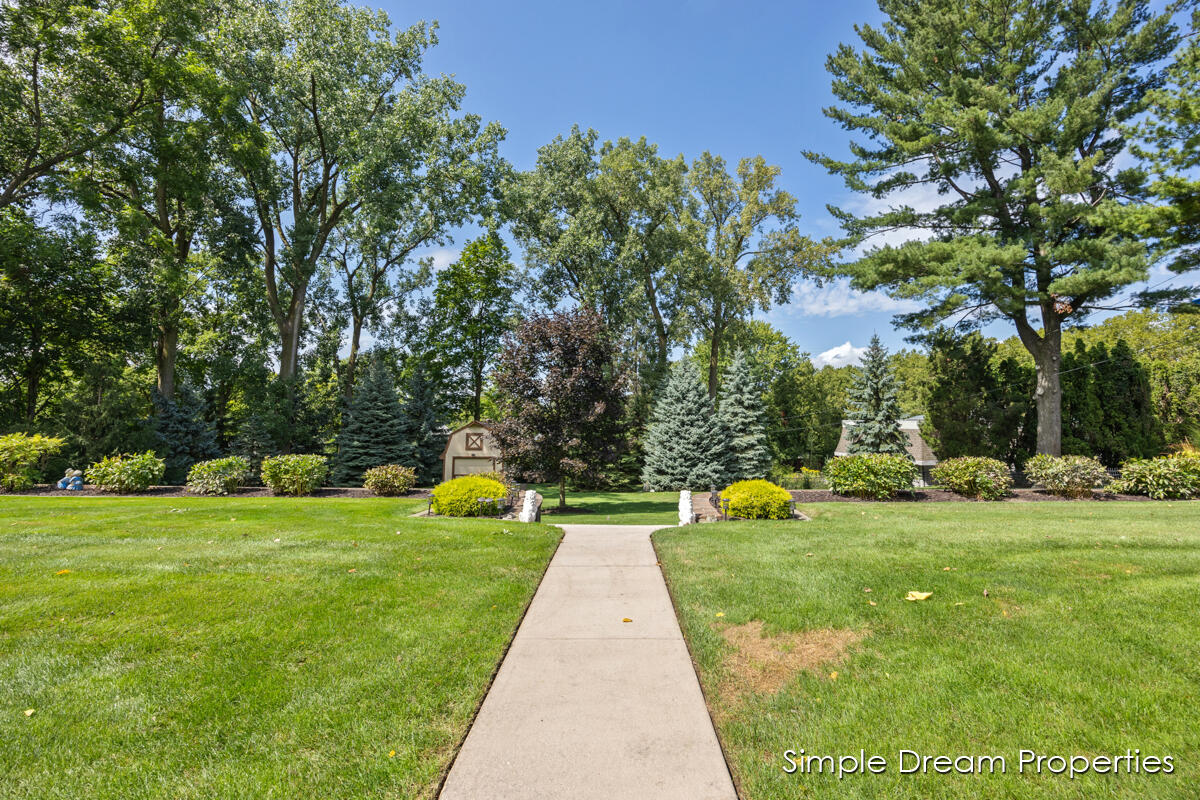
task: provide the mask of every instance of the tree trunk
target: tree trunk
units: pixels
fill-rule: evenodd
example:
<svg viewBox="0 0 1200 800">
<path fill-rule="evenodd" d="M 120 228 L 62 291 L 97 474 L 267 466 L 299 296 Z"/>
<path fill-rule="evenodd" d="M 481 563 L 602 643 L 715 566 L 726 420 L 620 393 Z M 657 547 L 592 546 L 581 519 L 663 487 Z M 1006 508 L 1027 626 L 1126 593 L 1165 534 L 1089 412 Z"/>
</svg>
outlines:
<svg viewBox="0 0 1200 800">
<path fill-rule="evenodd" d="M 26 407 L 25 414 L 26 422 L 32 423 L 37 413 L 41 379 L 41 369 L 35 368 L 28 372 L 26 384 Z"/>
<path fill-rule="evenodd" d="M 566 508 L 565 476 L 560 476 L 559 483 L 559 502 L 558 509 L 563 512 Z"/>
<path fill-rule="evenodd" d="M 346 379 L 345 392 L 347 399 L 352 398 L 356 377 L 356 365 L 360 344 L 360 340 L 362 328 L 362 321 L 359 317 L 353 321 L 350 348 L 347 360 L 346 371 Z"/>
<path fill-rule="evenodd" d="M 707 381 L 709 395 L 712 400 L 716 398 L 719 379 L 719 363 L 721 340 L 723 333 L 723 326 L 714 320 L 710 345 L 710 351 Z"/>
<path fill-rule="evenodd" d="M 165 400 L 173 400 L 175 396 L 176 380 L 175 370 L 178 352 L 179 329 L 177 323 L 173 321 L 165 321 L 160 323 L 156 342 L 155 355 L 157 382 L 157 391 Z"/>
<path fill-rule="evenodd" d="M 1036 445 L 1037 454 L 1061 455 L 1062 417 L 1062 396 L 1060 374 L 1061 355 L 1057 340 L 1052 348 L 1047 341 L 1039 353 L 1034 354 L 1036 369 L 1036 386 L 1035 395 L 1038 425 Z"/>
<path fill-rule="evenodd" d="M 279 325 L 281 341 L 281 349 L 279 375 L 280 379 L 287 380 L 294 378 L 298 370 L 298 357 L 303 320 L 304 306 L 303 296 L 306 291 L 306 287 L 296 287 L 293 291 L 293 298 L 290 304 L 286 318 Z"/>
</svg>

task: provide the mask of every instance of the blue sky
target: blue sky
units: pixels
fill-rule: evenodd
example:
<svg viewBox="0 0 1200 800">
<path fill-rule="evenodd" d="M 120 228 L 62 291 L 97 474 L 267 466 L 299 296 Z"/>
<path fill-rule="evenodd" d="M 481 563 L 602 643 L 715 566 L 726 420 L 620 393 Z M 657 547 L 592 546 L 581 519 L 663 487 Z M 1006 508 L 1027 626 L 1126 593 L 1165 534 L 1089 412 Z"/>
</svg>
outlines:
<svg viewBox="0 0 1200 800">
<path fill-rule="evenodd" d="M 707 149 L 731 161 L 758 154 L 782 168 L 781 186 L 798 198 L 802 229 L 815 237 L 838 233 L 825 204 L 853 207 L 864 200 L 801 155 L 807 149 L 845 155 L 847 135 L 821 113 L 832 101 L 824 60 L 841 42 L 858 44 L 853 25 L 881 19 L 875 2 L 860 0 L 833 2 L 613 2 L 607 3 L 418 1 L 381 3 L 396 25 L 438 19 L 440 44 L 426 56 L 427 72 L 453 74 L 467 86 L 466 110 L 502 123 L 509 131 L 502 152 L 518 169 L 533 167 L 537 148 L 576 124 L 596 129 L 603 139 L 646 136 L 666 155 L 681 153 L 689 160 Z M 800 284 L 791 304 L 764 316 L 811 354 L 847 355 L 877 334 L 892 348 L 903 346 L 906 332 L 893 329 L 891 316 L 902 307 L 884 295 L 855 293 L 842 284 L 823 288 Z M 995 324 L 988 333 L 1007 337 L 1012 331 Z"/>
</svg>

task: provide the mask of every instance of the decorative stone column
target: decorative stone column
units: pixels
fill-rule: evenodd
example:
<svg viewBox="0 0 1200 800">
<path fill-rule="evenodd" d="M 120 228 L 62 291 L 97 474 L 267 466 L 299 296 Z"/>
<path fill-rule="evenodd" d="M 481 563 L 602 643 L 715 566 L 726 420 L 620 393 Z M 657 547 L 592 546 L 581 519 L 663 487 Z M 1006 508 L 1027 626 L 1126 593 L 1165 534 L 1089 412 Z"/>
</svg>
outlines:
<svg viewBox="0 0 1200 800">
<path fill-rule="evenodd" d="M 678 507 L 678 526 L 687 525 L 693 522 L 694 516 L 691 491 L 686 489 L 680 491 Z"/>
</svg>

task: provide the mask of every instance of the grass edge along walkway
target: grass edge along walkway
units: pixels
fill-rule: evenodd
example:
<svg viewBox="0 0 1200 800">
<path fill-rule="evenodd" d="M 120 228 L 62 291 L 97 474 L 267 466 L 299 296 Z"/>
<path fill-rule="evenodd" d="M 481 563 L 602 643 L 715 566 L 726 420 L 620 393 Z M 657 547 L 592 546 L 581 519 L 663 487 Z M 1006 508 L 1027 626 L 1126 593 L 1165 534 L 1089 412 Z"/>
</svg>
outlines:
<svg viewBox="0 0 1200 800">
<path fill-rule="evenodd" d="M 474 714 L 562 535 L 554 527 L 487 521 L 408 520 L 411 502 L 382 500 L 172 499 L 1 498 L 0 527 L 0 717 L 9 731 L 0 761 L 7 797 L 82 796 L 105 798 L 280 796 L 430 797 Z"/>
<path fill-rule="evenodd" d="M 812 523 L 752 523 L 661 529 L 653 536 L 720 735 L 744 800 L 918 796 L 939 800 L 1006 796 L 1052 800 L 1092 796 L 1186 800 L 1200 781 L 1200 733 L 1195 726 L 1200 670 L 1194 656 L 1200 640 L 1194 621 L 1200 614 L 1200 503 L 1111 503 L 1098 504 L 834 504 L 807 506 Z M 1046 755 L 1116 756 L 1140 748 L 1142 756 L 1173 756 L 1174 773 L 1066 776 L 1018 774 L 1017 761 L 1021 747 Z M 784 752 L 802 748 L 810 754 L 883 754 L 890 766 L 884 775 L 833 776 L 786 774 Z M 898 774 L 898 751 L 903 748 L 930 755 L 1004 755 L 1009 766 L 1005 775 Z M 911 590 L 933 592 L 926 601 L 905 601 Z"/>
</svg>

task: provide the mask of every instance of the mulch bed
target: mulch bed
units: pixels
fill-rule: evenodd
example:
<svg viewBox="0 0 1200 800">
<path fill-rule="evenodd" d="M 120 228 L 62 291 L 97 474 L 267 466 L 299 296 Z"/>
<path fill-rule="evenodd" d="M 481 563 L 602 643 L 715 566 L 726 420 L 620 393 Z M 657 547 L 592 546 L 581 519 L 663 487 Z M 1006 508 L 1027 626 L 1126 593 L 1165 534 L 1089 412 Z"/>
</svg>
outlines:
<svg viewBox="0 0 1200 800">
<path fill-rule="evenodd" d="M 100 491 L 90 485 L 79 491 L 57 489 L 53 484 L 41 484 L 28 491 L 13 493 L 0 492 L 17 496 L 145 497 L 177 498 L 182 497 L 206 497 L 192 493 L 182 486 L 155 486 L 143 492 L 119 495 Z M 364 488 L 342 488 L 328 487 L 316 490 L 310 497 L 327 498 L 368 498 L 377 497 Z M 254 498 L 275 496 L 265 487 L 243 487 L 224 497 Z M 430 489 L 414 489 L 402 497 L 411 498 L 424 498 L 429 496 Z"/>
<path fill-rule="evenodd" d="M 899 495 L 894 502 L 1034 502 L 1049 501 L 1072 502 L 1072 499 L 1059 496 L 1042 489 L 1019 488 L 1013 490 L 1009 496 L 999 501 L 982 501 L 962 496 L 948 490 L 936 489 L 921 489 Z M 799 502 L 813 503 L 820 502 L 878 502 L 839 495 L 827 490 L 790 490 L 793 499 Z M 1150 501 L 1151 498 L 1140 495 L 1116 494 L 1095 491 L 1090 499 L 1094 501 Z"/>
</svg>

